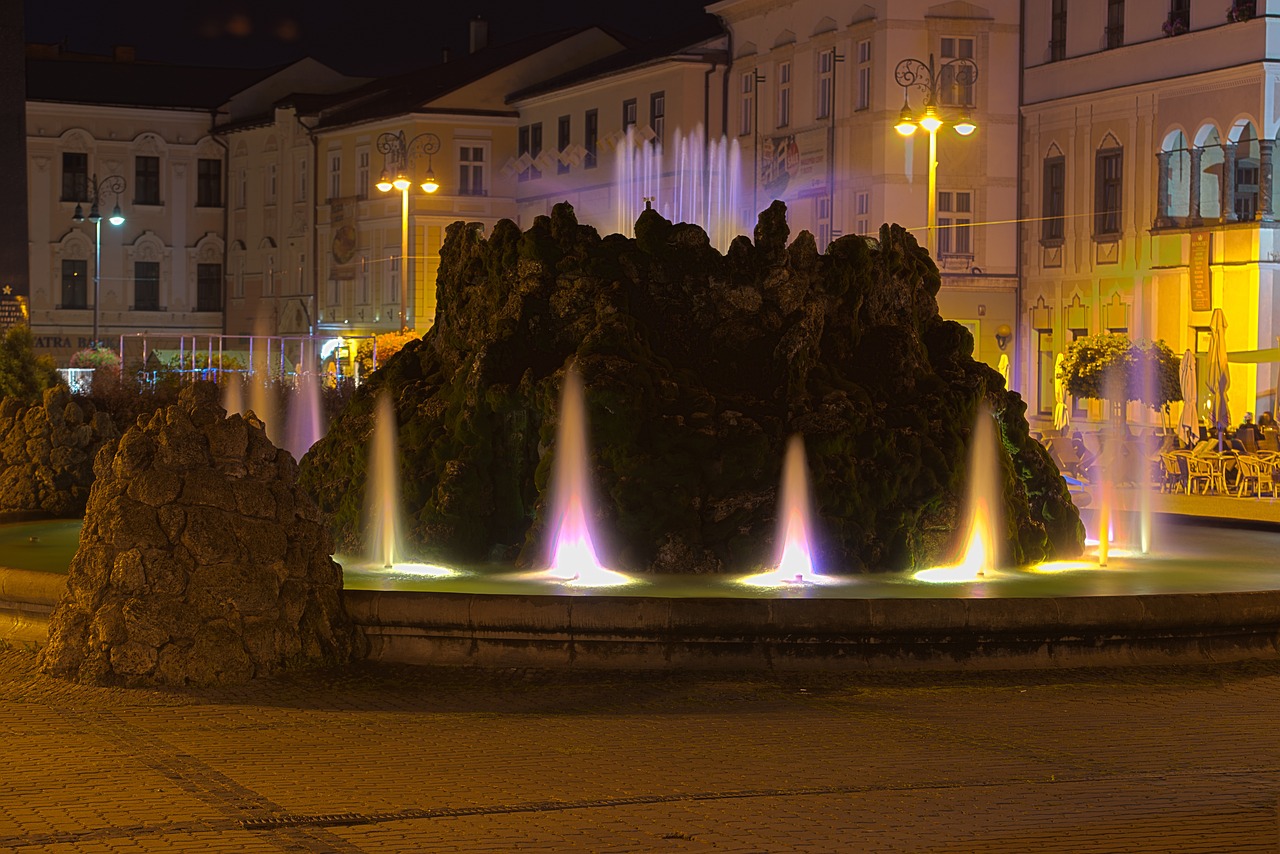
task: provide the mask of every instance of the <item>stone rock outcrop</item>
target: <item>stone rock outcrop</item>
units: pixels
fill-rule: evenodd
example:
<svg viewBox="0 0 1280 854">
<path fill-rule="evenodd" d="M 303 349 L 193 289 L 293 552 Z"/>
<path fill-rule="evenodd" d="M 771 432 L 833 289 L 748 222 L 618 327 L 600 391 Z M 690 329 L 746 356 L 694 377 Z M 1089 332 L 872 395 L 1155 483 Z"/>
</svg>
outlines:
<svg viewBox="0 0 1280 854">
<path fill-rule="evenodd" d="M 357 650 L 359 639 L 343 607 L 341 568 L 331 559 L 332 541 L 314 504 L 296 485 L 296 464 L 288 453 L 273 446 L 253 414 L 226 416 L 211 383 L 184 388 L 177 403 L 143 419 L 101 450 L 93 466 L 96 474 L 77 551 L 69 569 L 67 594 L 51 614 L 49 643 L 42 655 L 42 668 L 49 673 L 91 684 L 233 684 L 294 665 L 346 663 Z"/>
<path fill-rule="evenodd" d="M 846 235 L 821 254 L 807 231 L 791 240 L 782 202 L 762 213 L 753 240 L 740 236 L 722 256 L 700 228 L 643 212 L 631 240 L 578 224 L 569 205 L 558 205 L 523 233 L 510 221 L 499 222 L 487 237 L 473 224 L 450 225 L 441 253 L 435 325 L 377 370 L 300 466 L 300 481 L 331 516 L 340 549 L 362 550 L 362 504 L 376 395 L 388 391 L 397 412 L 407 533 L 427 558 L 461 561 L 500 557 L 534 565 L 547 557 L 551 508 L 547 488 L 554 456 L 559 394 L 566 366 L 573 362 L 584 379 L 595 512 L 608 563 L 618 569 L 687 572 L 751 571 L 773 554 L 781 465 L 789 435 L 804 436 L 812 482 L 822 569 L 842 573 L 901 569 L 943 563 L 958 544 L 973 427 L 984 403 L 999 424 L 1005 562 L 1022 563 L 1079 553 L 1084 531 L 1058 470 L 1029 433 L 1024 404 L 992 367 L 974 360 L 972 334 L 938 315 L 939 272 L 927 253 L 901 227 L 884 226 L 877 241 Z"/>
<path fill-rule="evenodd" d="M 45 390 L 41 404 L 26 407 L 10 397 L 0 401 L 0 511 L 33 511 L 60 517 L 79 517 L 84 511 L 93 480 L 93 461 L 101 446 L 120 435 L 106 411 L 96 409 L 92 403 L 75 401 L 66 387 L 61 385 Z"/>
</svg>

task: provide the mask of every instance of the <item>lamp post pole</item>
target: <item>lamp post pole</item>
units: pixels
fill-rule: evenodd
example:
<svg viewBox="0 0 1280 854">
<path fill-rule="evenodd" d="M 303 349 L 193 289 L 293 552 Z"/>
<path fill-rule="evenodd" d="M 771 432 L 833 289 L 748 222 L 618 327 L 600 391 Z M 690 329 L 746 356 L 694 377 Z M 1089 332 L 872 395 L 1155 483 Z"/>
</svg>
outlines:
<svg viewBox="0 0 1280 854">
<path fill-rule="evenodd" d="M 938 94 L 944 83 L 954 90 L 966 90 L 976 82 L 979 68 L 971 58 L 953 58 L 935 69 L 934 57 L 931 53 L 927 63 L 913 58 L 901 60 L 895 69 L 895 81 L 904 88 L 904 104 L 895 128 L 902 136 L 910 136 L 918 126 L 924 128 L 929 137 L 928 190 L 926 236 L 926 246 L 930 256 L 936 259 L 937 241 L 937 197 L 936 182 L 937 160 L 937 131 L 948 121 L 938 112 Z M 957 133 L 968 137 L 977 127 L 969 118 L 967 98 L 960 100 L 953 91 L 952 101 L 963 112 L 952 123 Z M 917 117 L 909 105 L 909 91 L 913 87 L 925 93 L 924 111 Z"/>
<path fill-rule="evenodd" d="M 93 223 L 95 228 L 95 257 L 93 283 L 93 325 L 91 346 L 96 349 L 99 345 L 100 289 L 101 233 L 101 223 L 100 204 L 104 194 L 109 194 L 115 197 L 116 203 L 109 219 L 112 225 L 121 225 L 125 220 L 119 204 L 119 198 L 126 188 L 125 179 L 118 175 L 112 175 L 99 182 L 95 173 L 89 186 L 91 207 L 87 219 Z M 77 204 L 72 220 L 76 222 L 83 222 L 85 218 L 81 204 Z"/>
<path fill-rule="evenodd" d="M 432 158 L 441 148 L 440 138 L 435 133 L 425 132 L 407 141 L 405 131 L 381 133 L 376 142 L 378 151 L 384 155 L 384 170 L 376 186 L 378 190 L 385 193 L 397 188 L 402 193 L 401 220 L 401 244 L 400 327 L 402 331 L 410 328 L 409 296 L 412 279 L 409 239 L 409 192 L 412 184 L 409 175 L 422 156 L 427 157 L 428 162 L 425 176 L 419 184 L 424 193 L 432 194 L 440 188 L 434 176 Z"/>
</svg>

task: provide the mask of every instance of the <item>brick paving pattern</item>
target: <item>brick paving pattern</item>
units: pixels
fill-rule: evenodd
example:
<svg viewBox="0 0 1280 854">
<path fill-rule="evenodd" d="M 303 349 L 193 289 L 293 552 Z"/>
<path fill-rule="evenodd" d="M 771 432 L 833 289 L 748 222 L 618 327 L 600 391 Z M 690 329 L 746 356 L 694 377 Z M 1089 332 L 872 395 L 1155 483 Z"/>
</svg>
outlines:
<svg viewBox="0 0 1280 854">
<path fill-rule="evenodd" d="M 0 659 L 0 852 L 508 852 L 1280 852 L 1280 663 L 1026 673 L 769 676 L 492 672 L 363 666 L 340 672 L 304 673 L 233 689 L 169 691 L 87 688 L 39 676 L 31 649 L 8 647 Z"/>
</svg>

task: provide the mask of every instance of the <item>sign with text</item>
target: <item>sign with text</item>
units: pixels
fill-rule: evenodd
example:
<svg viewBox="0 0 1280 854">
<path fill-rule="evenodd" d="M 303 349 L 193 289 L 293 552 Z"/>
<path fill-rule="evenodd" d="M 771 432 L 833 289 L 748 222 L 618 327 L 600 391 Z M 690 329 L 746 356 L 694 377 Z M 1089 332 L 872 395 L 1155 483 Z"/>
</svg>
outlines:
<svg viewBox="0 0 1280 854">
<path fill-rule="evenodd" d="M 0 333 L 16 324 L 28 322 L 28 309 L 26 297 L 18 293 L 12 285 L 3 283 L 0 287 Z"/>
<path fill-rule="evenodd" d="M 1190 233 L 1191 242 L 1190 251 L 1190 310 L 1195 311 L 1210 311 L 1212 307 L 1210 268 L 1210 232 L 1199 231 Z"/>
</svg>

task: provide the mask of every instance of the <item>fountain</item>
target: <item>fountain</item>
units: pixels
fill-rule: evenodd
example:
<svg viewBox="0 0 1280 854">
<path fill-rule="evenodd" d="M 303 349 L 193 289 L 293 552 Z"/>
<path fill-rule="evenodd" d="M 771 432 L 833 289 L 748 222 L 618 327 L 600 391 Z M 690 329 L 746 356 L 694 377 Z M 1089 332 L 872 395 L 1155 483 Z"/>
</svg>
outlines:
<svg viewBox="0 0 1280 854">
<path fill-rule="evenodd" d="M 507 666 L 758 668 L 1025 666 L 1275 654 L 1280 598 L 1273 562 L 1276 536 L 1251 532 L 1250 554 L 1204 577 L 1181 558 L 1116 555 L 1106 571 L 1079 557 L 1082 530 L 1060 477 L 1027 432 L 1023 405 L 992 370 L 971 360 L 972 337 L 936 315 L 937 270 L 901 230 L 883 228 L 879 245 L 845 237 L 822 255 L 804 233 L 789 245 L 779 205 L 762 215 L 755 241 L 736 240 L 727 256 L 716 254 L 702 230 L 643 213 L 634 240 L 599 238 L 561 206 L 524 234 L 502 222 L 487 237 L 460 223 L 451 227 L 442 254 L 438 323 L 376 372 L 300 467 L 300 479 L 331 515 L 339 545 L 374 559 L 343 559 L 346 606 L 378 660 Z M 453 573 L 427 579 L 408 569 L 404 553 L 439 557 Z M 961 569 L 948 580 L 924 575 L 944 562 L 964 526 Z M 635 579 L 604 594 L 593 574 L 607 563 Z M 772 551 L 772 585 L 740 583 Z M 372 517 L 352 511 L 366 495 L 374 506 Z M 413 525 L 397 534 L 394 521 L 403 510 Z M 588 444 L 583 389 L 592 412 Z"/>
<path fill-rule="evenodd" d="M 320 380 L 314 371 L 304 368 L 300 362 L 295 378 L 294 388 L 289 397 L 287 424 L 288 441 L 285 446 L 296 460 L 301 460 L 305 454 L 324 434 L 324 421 L 321 403 Z"/>
</svg>

